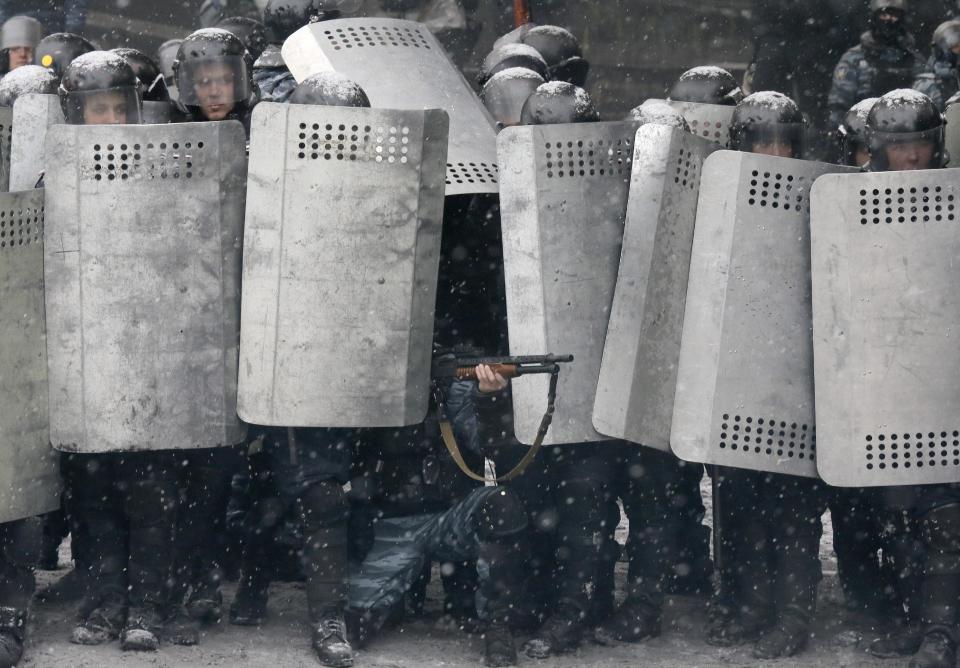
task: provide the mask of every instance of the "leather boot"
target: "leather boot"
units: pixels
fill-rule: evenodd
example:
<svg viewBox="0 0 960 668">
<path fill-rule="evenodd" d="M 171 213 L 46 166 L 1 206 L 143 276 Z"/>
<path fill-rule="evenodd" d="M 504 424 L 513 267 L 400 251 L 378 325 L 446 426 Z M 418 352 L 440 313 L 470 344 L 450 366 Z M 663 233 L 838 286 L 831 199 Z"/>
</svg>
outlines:
<svg viewBox="0 0 960 668">
<path fill-rule="evenodd" d="M 11 668 L 17 665 L 23 654 L 24 640 L 26 628 L 27 613 L 26 609 L 19 609 L 8 607 L 0 607 L 0 668 Z"/>
</svg>

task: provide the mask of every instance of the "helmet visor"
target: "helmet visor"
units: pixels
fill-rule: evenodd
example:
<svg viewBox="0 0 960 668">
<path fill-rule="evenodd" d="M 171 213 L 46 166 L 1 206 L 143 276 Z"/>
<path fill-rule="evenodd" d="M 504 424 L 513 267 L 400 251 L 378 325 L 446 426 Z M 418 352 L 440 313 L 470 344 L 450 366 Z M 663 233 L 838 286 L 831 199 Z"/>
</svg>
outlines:
<svg viewBox="0 0 960 668">
<path fill-rule="evenodd" d="M 806 131 L 806 123 L 779 123 L 777 124 L 757 124 L 746 127 L 733 142 L 733 148 L 737 150 L 759 153 L 780 157 L 801 158 L 804 152 Z"/>
<path fill-rule="evenodd" d="M 875 168 L 899 171 L 903 170 L 937 168 L 943 165 L 944 143 L 944 131 L 942 126 L 927 130 L 907 133 L 896 132 L 872 131 L 869 136 L 869 147 L 871 158 L 871 163 Z"/>
<path fill-rule="evenodd" d="M 239 56 L 224 56 L 187 61 L 182 63 L 177 72 L 176 79 L 181 103 L 187 106 L 206 108 L 232 104 L 248 99 L 251 93 L 250 75 L 245 57 Z"/>
<path fill-rule="evenodd" d="M 126 86 L 117 88 L 83 91 L 75 91 L 66 93 L 66 121 L 71 124 L 84 125 L 141 124 L 141 100 L 138 88 Z"/>
</svg>

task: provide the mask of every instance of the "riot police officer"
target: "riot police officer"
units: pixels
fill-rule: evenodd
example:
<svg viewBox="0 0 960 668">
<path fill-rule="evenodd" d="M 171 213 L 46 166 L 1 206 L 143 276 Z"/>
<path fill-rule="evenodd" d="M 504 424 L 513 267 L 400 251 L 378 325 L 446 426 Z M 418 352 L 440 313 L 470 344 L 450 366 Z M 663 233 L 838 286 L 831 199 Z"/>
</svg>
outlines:
<svg viewBox="0 0 960 668">
<path fill-rule="evenodd" d="M 551 25 L 536 25 L 530 24 L 505 35 L 496 41 L 492 53 L 496 53 L 505 46 L 511 44 L 525 44 L 536 50 L 546 62 L 548 70 L 546 78 L 552 81 L 561 81 L 583 87 L 589 73 L 589 62 L 584 58 L 579 40 L 567 30 L 559 26 Z"/>
<path fill-rule="evenodd" d="M 490 77 L 483 86 L 481 93 L 481 98 L 500 128 L 519 125 L 522 108 L 527 99 L 545 82 L 541 75 L 534 71 L 523 67 L 513 67 L 497 72 Z"/>
<path fill-rule="evenodd" d="M 23 654 L 28 617 L 28 607 L 35 587 L 34 564 L 39 556 L 42 530 L 40 519 L 35 517 L 7 523 L 0 525 L 0 668 L 11 668 L 18 664 Z"/>
<path fill-rule="evenodd" d="M 843 165 L 854 166 L 865 166 L 869 160 L 869 153 L 867 143 L 866 122 L 870 110 L 878 98 L 868 98 L 859 102 L 848 111 L 837 130 L 836 139 L 839 155 L 838 162 Z"/>
<path fill-rule="evenodd" d="M 712 66 L 699 66 L 688 70 L 681 75 L 671 88 L 668 95 L 670 101 L 731 106 L 738 104 L 743 98 L 743 92 L 733 75 L 723 68 Z"/>
<path fill-rule="evenodd" d="M 940 24 L 933 34 L 930 57 L 925 72 L 921 74 L 912 87 L 927 95 L 943 110 L 946 106 L 946 101 L 960 90 L 960 73 L 958 73 L 958 57 L 960 57 L 960 20 L 953 19 Z"/>
<path fill-rule="evenodd" d="M 170 98 L 164 77 L 158 66 L 151 58 L 141 51 L 130 48 L 116 48 L 111 51 L 121 56 L 130 66 L 134 71 L 141 85 L 143 102 L 169 102 Z"/>
<path fill-rule="evenodd" d="M 51 70 L 59 77 L 63 75 L 66 68 L 74 59 L 81 55 L 95 50 L 95 46 L 90 41 L 79 35 L 71 33 L 54 33 L 43 38 L 37 45 L 35 52 L 35 63 Z"/>
<path fill-rule="evenodd" d="M 822 530 L 821 518 L 826 506 L 825 490 L 817 479 L 723 467 L 714 470 L 720 514 L 722 564 L 717 601 L 708 638 L 711 644 L 723 646 L 754 642 L 754 657 L 767 659 L 791 656 L 802 650 L 808 642 L 820 576 L 819 543 Z M 736 106 L 731 125 L 729 146 L 735 150 L 787 158 L 801 158 L 805 126 L 803 115 L 793 100 L 779 93 L 759 92 L 749 96 Z"/>
<path fill-rule="evenodd" d="M 831 128 L 839 126 L 843 116 L 855 103 L 869 97 L 876 97 L 896 88 L 908 88 L 924 70 L 924 61 L 916 48 L 913 36 L 906 30 L 908 0 L 870 0 L 870 28 L 862 36 L 859 44 L 851 48 L 842 56 L 833 73 L 833 82 L 828 98 Z"/>
<path fill-rule="evenodd" d="M 249 51 L 254 62 L 258 59 L 268 44 L 267 28 L 260 20 L 241 16 L 226 17 L 214 26 L 231 32 L 243 42 Z"/>
<path fill-rule="evenodd" d="M 0 32 L 0 60 L 6 60 L 3 72 L 10 72 L 20 67 L 34 62 L 34 51 L 43 36 L 43 25 L 33 17 L 25 16 L 14 16 L 5 21 Z"/>
</svg>

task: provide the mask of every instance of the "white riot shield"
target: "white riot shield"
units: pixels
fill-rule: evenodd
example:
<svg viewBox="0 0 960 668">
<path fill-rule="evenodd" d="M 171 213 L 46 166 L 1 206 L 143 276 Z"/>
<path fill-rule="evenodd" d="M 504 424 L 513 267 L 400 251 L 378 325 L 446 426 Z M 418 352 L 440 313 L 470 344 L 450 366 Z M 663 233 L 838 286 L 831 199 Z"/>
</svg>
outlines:
<svg viewBox="0 0 960 668">
<path fill-rule="evenodd" d="M 825 173 L 855 170 L 826 164 L 721 150 L 704 161 L 689 276 L 670 447 L 684 460 L 809 477 L 816 477 L 816 444 L 814 411 L 810 289 L 809 190 L 815 178 Z"/>
<path fill-rule="evenodd" d="M 702 163 L 719 146 L 715 143 L 666 126 L 652 124 L 641 127 L 637 132 L 619 272 L 610 315 L 593 412 L 593 424 L 600 433 L 669 452 L 669 441 L 688 276 Z"/>
<path fill-rule="evenodd" d="M 52 444 L 63 451 L 92 452 L 203 448 L 241 442 L 245 432 L 236 414 L 241 249 L 246 176 L 245 137 L 240 123 L 228 122 L 155 126 L 56 126 L 50 129 L 46 150 L 46 188 L 45 271 Z"/>
<path fill-rule="evenodd" d="M 672 107 L 682 115 L 687 121 L 694 135 L 718 143 L 722 146 L 726 146 L 728 142 L 730 126 L 735 106 L 719 105 L 663 100 L 658 100 Z"/>
<path fill-rule="evenodd" d="M 13 122 L 14 130 L 11 141 L 10 180 L 10 191 L 28 190 L 35 187 L 43 171 L 43 163 L 44 149 L 47 131 L 51 125 L 65 123 L 58 96 L 54 95 L 30 94 L 17 98 L 13 108 Z"/>
<path fill-rule="evenodd" d="M 5 192 L 9 191 L 10 179 L 11 149 L 11 140 L 13 125 L 13 107 L 0 107 L 0 191 Z"/>
<path fill-rule="evenodd" d="M 447 116 L 441 110 L 401 111 L 261 103 L 253 114 L 244 251 L 239 412 L 245 421 L 256 424 L 286 426 L 380 427 L 410 425 L 424 420 L 428 405 L 433 327 L 442 222 L 447 141 Z"/>
<path fill-rule="evenodd" d="M 945 131 L 945 145 L 949 158 L 948 166 L 952 167 L 956 167 L 960 166 L 960 104 L 953 104 L 948 107 L 944 113 L 947 123 Z"/>
<path fill-rule="evenodd" d="M 320 71 L 336 71 L 356 81 L 367 94 L 374 108 L 399 109 L 442 109 L 449 114 L 449 142 L 446 187 L 446 195 L 498 192 L 495 122 L 435 37 L 424 25 L 412 21 L 378 18 L 357 18 L 328 21 L 308 25 L 293 34 L 284 44 L 282 51 L 284 61 L 298 81 Z"/>
<path fill-rule="evenodd" d="M 818 180 L 813 190 L 812 214 L 813 318 L 820 475 L 830 484 L 840 486 L 904 485 L 960 482 L 960 346 L 956 345 L 960 324 L 960 266 L 956 260 L 960 255 L 960 169 L 828 176 Z"/>
<path fill-rule="evenodd" d="M 0 343 L 0 474 L 0 524 L 52 511 L 60 506 L 59 461 L 49 444 L 46 351 L 44 337 L 43 244 L 44 190 L 0 194 Z"/>
<path fill-rule="evenodd" d="M 606 329 L 617 276 L 637 122 L 618 122 L 508 128 L 500 133 L 498 148 L 501 172 L 501 212 L 510 350 L 512 355 L 573 354 L 576 360 L 560 374 L 555 417 L 544 443 L 557 444 L 607 440 L 594 429 L 592 415 Z M 522 442 L 532 444 L 546 407 L 548 380 L 546 376 L 526 376 L 512 381 L 516 437 Z"/>
</svg>

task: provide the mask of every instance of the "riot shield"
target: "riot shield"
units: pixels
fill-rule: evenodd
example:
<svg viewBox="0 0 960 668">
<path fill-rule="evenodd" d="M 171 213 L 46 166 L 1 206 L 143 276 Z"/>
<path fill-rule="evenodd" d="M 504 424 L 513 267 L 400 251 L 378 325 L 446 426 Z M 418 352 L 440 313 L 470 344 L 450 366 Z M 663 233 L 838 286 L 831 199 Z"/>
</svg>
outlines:
<svg viewBox="0 0 960 668">
<path fill-rule="evenodd" d="M 245 135 L 239 122 L 164 125 L 53 126 L 46 145 L 46 182 L 45 274 L 51 442 L 63 451 L 94 452 L 202 448 L 241 442 L 245 432 L 236 414 L 241 249 L 246 177 Z"/>
<path fill-rule="evenodd" d="M 10 107 L 0 107 L 0 191 L 5 192 L 9 191 L 10 181 L 11 145 L 11 140 L 13 125 L 13 109 Z"/>
<path fill-rule="evenodd" d="M 261 103 L 253 114 L 244 250 L 241 343 L 238 412 L 247 423 L 294 426 L 377 427 L 410 425 L 424 420 L 428 405 L 433 327 L 442 222 L 447 141 L 447 117 L 441 110 L 401 111 Z"/>
<path fill-rule="evenodd" d="M 308 25 L 293 34 L 284 44 L 281 55 L 297 81 L 320 71 L 336 71 L 356 81 L 366 92 L 374 108 L 405 109 L 442 109 L 449 114 L 449 142 L 446 187 L 446 195 L 498 192 L 495 123 L 478 97 L 449 58 L 442 46 L 424 25 L 411 21 L 377 18 L 358 18 L 327 21 Z"/>
<path fill-rule="evenodd" d="M 948 166 L 952 167 L 956 167 L 960 166 L 960 104 L 953 104 L 948 107 L 944 113 L 947 123 L 945 131 L 945 145 L 949 158 Z"/>
<path fill-rule="evenodd" d="M 816 477 L 816 452 L 810 294 L 809 189 L 815 179 L 825 173 L 856 170 L 827 164 L 721 150 L 704 161 L 691 259 L 670 446 L 684 460 L 809 477 Z"/>
<path fill-rule="evenodd" d="M 0 194 L 0 343 L 0 407 L 0 501 L 0 524 L 52 511 L 60 505 L 59 461 L 49 444 L 46 351 L 44 339 L 43 247 L 44 190 L 32 191 Z"/>
<path fill-rule="evenodd" d="M 142 120 L 143 124 L 165 124 L 171 122 L 172 106 L 170 102 L 156 101 L 144 101 L 142 104 Z"/>
<path fill-rule="evenodd" d="M 637 122 L 621 122 L 515 127 L 501 131 L 498 142 L 501 173 L 510 176 L 501 181 L 501 212 L 510 350 L 513 355 L 553 353 L 574 355 L 576 361 L 560 375 L 555 417 L 544 443 L 557 444 L 607 440 L 593 428 L 592 415 L 606 329 L 617 276 Z M 521 377 L 512 382 L 516 437 L 522 442 L 532 444 L 547 404 L 547 377 Z"/>
<path fill-rule="evenodd" d="M 54 95 L 30 94 L 17 98 L 13 108 L 13 122 L 14 130 L 11 141 L 10 176 L 10 188 L 13 192 L 35 188 L 43 171 L 43 158 L 46 135 L 49 127 L 54 124 L 63 124 L 64 120 L 58 96 Z"/>
<path fill-rule="evenodd" d="M 669 441 L 688 276 L 702 161 L 720 146 L 715 143 L 680 130 L 653 124 L 641 127 L 636 136 L 630 190 L 618 276 L 606 336 L 592 419 L 598 432 L 669 452 Z"/>
<path fill-rule="evenodd" d="M 960 352 L 955 334 L 960 330 L 960 267 L 956 264 L 960 251 L 960 212 L 960 169 L 828 176 L 817 181 L 813 191 L 811 226 L 813 281 L 813 322 L 819 455 L 817 465 L 823 479 L 836 486 L 904 485 L 960 482 Z"/>
<path fill-rule="evenodd" d="M 722 146 L 726 146 L 728 142 L 730 125 L 735 107 L 733 106 L 662 100 L 657 100 L 671 106 L 687 120 L 693 134 L 718 143 Z"/>
</svg>

